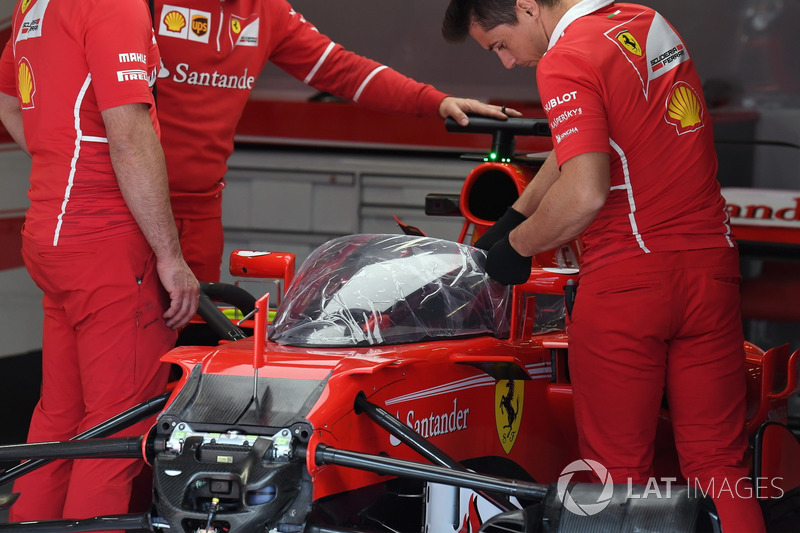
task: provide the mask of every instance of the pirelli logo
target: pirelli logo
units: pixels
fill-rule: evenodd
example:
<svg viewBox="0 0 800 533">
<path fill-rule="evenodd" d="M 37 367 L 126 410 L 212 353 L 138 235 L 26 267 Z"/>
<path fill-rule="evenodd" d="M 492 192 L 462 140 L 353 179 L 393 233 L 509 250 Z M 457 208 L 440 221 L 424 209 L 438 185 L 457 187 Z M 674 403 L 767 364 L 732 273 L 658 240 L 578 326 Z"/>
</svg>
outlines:
<svg viewBox="0 0 800 533">
<path fill-rule="evenodd" d="M 117 71 L 117 78 L 119 82 L 130 81 L 149 81 L 149 79 L 146 70 L 136 69 L 129 70 L 125 70 Z"/>
</svg>

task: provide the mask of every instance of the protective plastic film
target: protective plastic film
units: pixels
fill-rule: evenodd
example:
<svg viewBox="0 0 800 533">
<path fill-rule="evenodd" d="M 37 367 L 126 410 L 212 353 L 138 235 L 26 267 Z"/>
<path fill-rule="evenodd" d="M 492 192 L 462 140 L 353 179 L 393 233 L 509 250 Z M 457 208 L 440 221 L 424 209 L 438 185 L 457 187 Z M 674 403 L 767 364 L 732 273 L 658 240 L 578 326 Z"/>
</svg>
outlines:
<svg viewBox="0 0 800 533">
<path fill-rule="evenodd" d="M 322 347 L 387 345 L 479 335 L 490 335 L 501 338 L 509 336 L 509 288 L 490 280 L 484 269 L 486 253 L 482 250 L 450 241 L 418 236 L 359 234 L 331 240 L 314 251 L 303 264 L 278 310 L 270 331 L 270 339 L 284 345 Z"/>
</svg>

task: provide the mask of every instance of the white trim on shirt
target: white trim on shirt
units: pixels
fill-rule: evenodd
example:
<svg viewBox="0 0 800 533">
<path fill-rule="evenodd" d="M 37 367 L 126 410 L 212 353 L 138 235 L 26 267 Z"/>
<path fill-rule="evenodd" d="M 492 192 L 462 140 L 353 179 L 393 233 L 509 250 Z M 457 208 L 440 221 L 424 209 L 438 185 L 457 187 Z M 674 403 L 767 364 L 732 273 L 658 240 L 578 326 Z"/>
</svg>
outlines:
<svg viewBox="0 0 800 533">
<path fill-rule="evenodd" d="M 635 214 L 636 210 L 634 195 L 627 162 L 627 158 L 623 150 L 613 139 L 609 139 L 610 145 L 617 153 L 620 159 L 625 184 L 611 187 L 610 190 L 625 190 L 629 206 L 629 211 L 628 216 L 632 234 L 635 238 L 640 248 L 646 253 L 651 253 L 645 244 L 643 238 L 639 232 Z"/>
<path fill-rule="evenodd" d="M 583 0 L 567 11 L 559 21 L 556 26 L 550 38 L 548 50 L 552 48 L 564 33 L 567 27 L 573 22 L 582 17 L 590 14 L 602 8 L 614 3 L 614 0 Z"/>
<path fill-rule="evenodd" d="M 72 159 L 70 165 L 70 169 L 68 181 L 65 191 L 61 211 L 57 218 L 58 220 L 54 235 L 53 246 L 57 246 L 63 221 L 63 217 L 66 211 L 74 181 L 77 164 L 80 155 L 82 136 L 80 116 L 80 111 L 83 100 L 88 89 L 91 83 L 91 74 L 87 74 L 85 81 L 79 92 L 73 109 L 75 130 L 75 147 Z"/>
<path fill-rule="evenodd" d="M 316 64 L 311 71 L 306 77 L 303 81 L 305 84 L 309 84 L 317 72 L 321 67 L 336 44 L 332 40 Z"/>
</svg>

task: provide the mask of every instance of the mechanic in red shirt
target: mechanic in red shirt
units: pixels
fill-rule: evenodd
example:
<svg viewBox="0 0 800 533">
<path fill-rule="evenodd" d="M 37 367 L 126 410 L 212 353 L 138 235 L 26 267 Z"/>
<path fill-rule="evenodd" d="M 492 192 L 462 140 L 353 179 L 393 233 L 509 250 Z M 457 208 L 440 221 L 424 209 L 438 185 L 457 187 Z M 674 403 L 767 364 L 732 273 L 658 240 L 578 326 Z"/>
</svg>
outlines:
<svg viewBox="0 0 800 533">
<path fill-rule="evenodd" d="M 487 105 L 474 100 L 449 97 L 429 85 L 418 83 L 385 66 L 348 51 L 322 34 L 284 0 L 155 0 L 153 9 L 154 25 L 162 62 L 157 88 L 157 103 L 170 184 L 171 199 L 184 255 L 199 280 L 219 281 L 224 239 L 221 220 L 222 198 L 228 157 L 232 154 L 235 129 L 257 77 L 268 61 L 310 86 L 375 109 L 466 120 L 466 111 L 502 118 L 501 107 Z M 508 110 L 508 115 L 519 116 L 514 110 Z"/>
<path fill-rule="evenodd" d="M 568 325 L 570 366 L 581 455 L 605 465 L 616 483 L 646 484 L 651 477 L 656 425 L 663 393 L 668 399 L 682 472 L 686 480 L 712 492 L 725 531 L 763 531 L 763 518 L 747 478 L 743 333 L 739 313 L 739 259 L 716 177 L 717 163 L 710 118 L 692 58 L 680 36 L 662 16 L 647 7 L 604 0 L 451 0 L 442 30 L 449 41 L 462 41 L 469 33 L 483 48 L 495 52 L 506 67 L 537 66 L 537 85 L 552 132 L 554 149 L 532 182 L 508 212 L 475 244 L 488 250 L 487 272 L 507 285 L 528 280 L 532 256 L 581 236 L 584 246 L 577 299 Z"/>
<path fill-rule="evenodd" d="M 19 0 L 13 11 L 12 36 L 0 59 L 0 118 L 11 135 L 32 157 L 29 194 L 30 205 L 23 230 L 23 256 L 29 272 L 44 294 L 43 370 L 41 398 L 34 411 L 27 439 L 32 442 L 66 440 L 165 390 L 168 370 L 158 358 L 175 344 L 176 329 L 189 321 L 197 307 L 200 287 L 183 258 L 169 204 L 168 184 L 151 89 L 159 63 L 150 17 L 144 0 Z M 11 521 L 88 517 L 127 512 L 132 480 L 144 463 L 140 460 L 57 460 L 18 479 L 13 490 L 22 494 L 11 510 Z M 145 422 L 125 430 L 120 435 L 142 435 L 148 429 Z"/>
</svg>

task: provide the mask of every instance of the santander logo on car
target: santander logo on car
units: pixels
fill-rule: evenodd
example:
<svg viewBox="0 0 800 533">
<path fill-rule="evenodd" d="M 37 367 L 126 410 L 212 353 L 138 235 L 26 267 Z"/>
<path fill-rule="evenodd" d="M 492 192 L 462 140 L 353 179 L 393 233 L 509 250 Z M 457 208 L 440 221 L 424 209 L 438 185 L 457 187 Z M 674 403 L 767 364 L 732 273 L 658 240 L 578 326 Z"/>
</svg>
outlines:
<svg viewBox="0 0 800 533">
<path fill-rule="evenodd" d="M 727 210 L 733 224 L 739 225 L 800 228 L 800 191 L 741 188 L 723 188 L 721 192 L 727 202 Z"/>
</svg>

